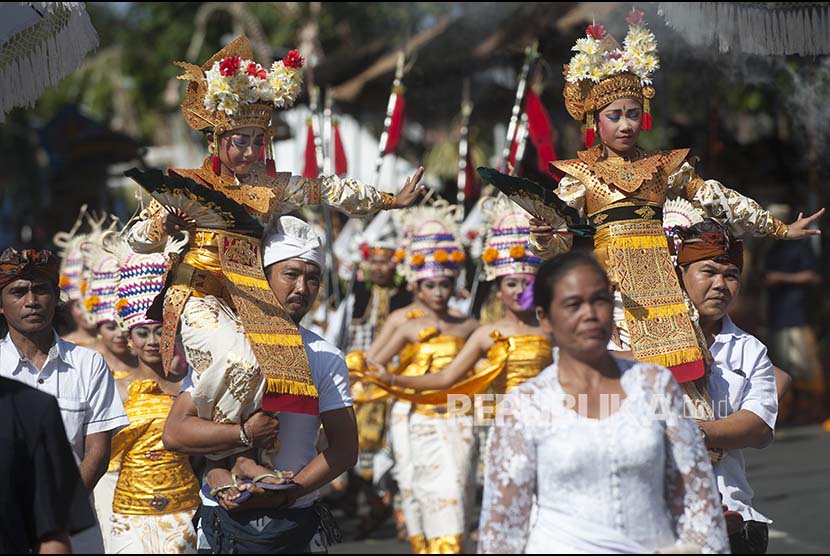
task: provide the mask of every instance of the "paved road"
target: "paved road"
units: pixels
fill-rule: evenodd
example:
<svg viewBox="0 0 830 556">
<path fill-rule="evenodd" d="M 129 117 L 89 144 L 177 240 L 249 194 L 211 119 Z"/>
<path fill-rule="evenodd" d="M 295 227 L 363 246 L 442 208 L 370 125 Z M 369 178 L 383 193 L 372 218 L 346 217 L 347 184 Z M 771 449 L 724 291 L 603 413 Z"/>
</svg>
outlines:
<svg viewBox="0 0 830 556">
<path fill-rule="evenodd" d="M 755 492 L 754 507 L 772 520 L 769 549 L 769 553 L 806 553 L 817 554 L 830 552 L 830 432 L 824 432 L 820 426 L 780 429 L 774 443 L 766 450 L 745 450 L 749 480 Z"/>
<path fill-rule="evenodd" d="M 768 553 L 806 553 L 813 554 L 830 553 L 830 432 L 825 432 L 818 426 L 782 429 L 773 444 L 765 450 L 745 450 L 749 480 L 755 490 L 755 508 L 773 520 Z M 352 540 L 359 521 L 340 512 L 336 516 L 343 527 L 347 541 L 331 549 L 331 554 L 409 554 L 408 544 L 395 539 L 391 520 L 365 540 L 358 541 Z"/>
</svg>

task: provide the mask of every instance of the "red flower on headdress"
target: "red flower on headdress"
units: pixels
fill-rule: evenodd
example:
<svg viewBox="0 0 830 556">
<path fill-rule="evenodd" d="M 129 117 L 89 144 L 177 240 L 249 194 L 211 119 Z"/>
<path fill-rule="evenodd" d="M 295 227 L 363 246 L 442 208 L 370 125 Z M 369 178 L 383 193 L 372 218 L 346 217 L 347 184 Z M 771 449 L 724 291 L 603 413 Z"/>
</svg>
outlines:
<svg viewBox="0 0 830 556">
<path fill-rule="evenodd" d="M 591 37 L 597 40 L 601 40 L 605 36 L 606 32 L 604 25 L 600 24 L 592 24 L 586 28 L 586 34 Z"/>
<path fill-rule="evenodd" d="M 252 62 L 248 64 L 247 71 L 248 76 L 255 76 L 262 80 L 266 79 L 267 75 L 267 71 L 256 63 Z"/>
<path fill-rule="evenodd" d="M 644 12 L 636 9 L 632 9 L 631 14 L 625 19 L 629 25 L 636 26 L 642 25 L 644 22 Z"/>
<path fill-rule="evenodd" d="M 475 230 L 468 230 L 466 234 L 467 238 L 471 241 L 477 238 L 479 233 Z"/>
<path fill-rule="evenodd" d="M 287 67 L 295 69 L 299 69 L 303 67 L 304 61 L 303 57 L 300 55 L 299 51 L 295 49 L 288 52 L 288 53 L 283 59 L 283 64 Z"/>
<path fill-rule="evenodd" d="M 371 252 L 370 248 L 368 244 L 369 243 L 363 243 L 361 244 L 360 244 L 359 248 L 362 254 L 363 259 L 365 260 L 369 259 Z"/>
<path fill-rule="evenodd" d="M 233 76 L 241 65 L 241 61 L 239 57 L 225 57 L 220 61 L 219 65 L 220 75 L 225 76 Z"/>
</svg>

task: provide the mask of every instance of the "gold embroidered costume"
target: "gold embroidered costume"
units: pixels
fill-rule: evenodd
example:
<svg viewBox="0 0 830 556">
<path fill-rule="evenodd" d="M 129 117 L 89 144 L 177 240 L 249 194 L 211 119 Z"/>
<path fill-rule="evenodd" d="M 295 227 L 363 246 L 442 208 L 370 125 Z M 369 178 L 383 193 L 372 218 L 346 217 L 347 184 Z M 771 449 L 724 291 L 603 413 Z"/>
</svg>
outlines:
<svg viewBox="0 0 830 556">
<path fill-rule="evenodd" d="M 551 162 L 551 168 L 565 173 L 557 189 L 557 196 L 596 227 L 595 254 L 616 286 L 615 322 L 619 331 L 619 344 L 625 349 L 631 349 L 637 359 L 670 367 L 680 383 L 703 376 L 703 359 L 672 263 L 662 227 L 662 208 L 667 199 L 684 198 L 707 215 L 724 221 L 737 231 L 784 238 L 788 228 L 753 201 L 713 180 L 702 180 L 687 161 L 688 149 L 647 153 L 637 147 L 626 158 L 607 155 L 602 144 L 579 152 L 576 159 Z M 651 129 L 650 99 L 656 95 L 650 79 L 659 66 L 655 39 L 642 22 L 642 12 L 631 12 L 624 50 L 599 24 L 590 26 L 574 48 L 576 53 L 565 69 L 566 84 L 564 94 L 566 107 L 573 118 L 586 124 L 586 145 L 593 144 L 595 114 L 610 103 L 627 98 L 638 100 L 643 108 L 642 130 Z M 572 237 L 555 234 L 543 240 L 531 234 L 531 248 L 543 257 L 570 248 Z"/>
<path fill-rule="evenodd" d="M 168 451 L 163 447 L 162 436 L 164 425 L 175 396 L 163 392 L 155 380 L 134 380 L 130 385 L 128 398 L 123 405 L 131 424 L 117 433 L 113 441 L 113 455 L 121 458 L 121 468 L 115 490 L 109 542 L 112 550 L 118 553 L 195 553 L 195 531 L 190 519 L 200 503 L 198 483 L 191 467 L 188 456 Z"/>
<path fill-rule="evenodd" d="M 174 396 L 163 392 L 154 380 L 135 380 L 129 386 L 130 397 L 124 403 L 130 425 L 117 433 L 113 446 L 114 456 L 121 456 L 121 470 L 113 503 L 113 512 L 126 514 L 149 515 L 195 510 L 199 503 L 198 484 L 189 463 L 188 456 L 165 450 L 161 438 L 165 420 L 173 404 Z"/>
<path fill-rule="evenodd" d="M 261 262 L 261 228 L 275 217 L 308 205 L 324 203 L 351 214 L 363 215 L 394 207 L 395 198 L 357 181 L 330 176 L 312 179 L 275 172 L 268 161 L 254 164 L 244 183 L 221 174 L 216 155 L 197 169 L 170 169 L 168 176 L 134 170 L 127 173 L 148 190 L 195 200 L 225 223 L 220 227 L 200 226 L 189 236 L 189 247 L 182 257 L 173 257 L 163 305 L 163 330 L 161 348 L 164 366 L 168 369 L 174 355 L 178 330 L 186 360 L 195 370 L 194 389 L 203 375 L 228 374 L 235 369 L 246 369 L 246 384 L 240 384 L 239 409 L 216 411 L 215 399 L 197 405 L 200 417 L 226 422 L 240 422 L 258 408 L 252 401 L 263 389 L 293 411 L 317 415 L 317 396 L 300 333 L 269 287 Z M 252 50 L 244 35 L 228 44 L 201 67 L 179 62 L 186 72 L 181 78 L 190 82 L 181 108 L 188 124 L 196 130 L 213 132 L 216 146 L 222 132 L 245 127 L 264 128 L 268 145 L 271 114 L 275 106 L 290 106 L 299 91 L 298 65 L 288 57 L 272 65 L 272 70 L 282 63 L 280 71 L 273 75 L 252 62 Z M 262 86 L 281 79 L 288 80 L 267 96 L 251 102 L 240 100 L 235 104 L 213 89 L 215 83 L 239 70 L 240 61 L 250 62 L 248 71 L 262 72 Z M 129 232 L 128 239 L 134 251 L 145 253 L 161 251 L 168 239 L 162 222 L 168 212 L 159 202 L 152 202 Z M 224 345 L 212 349 L 211 338 Z M 211 312 L 217 316 L 202 323 Z M 284 96 L 272 99 L 275 90 Z"/>
</svg>

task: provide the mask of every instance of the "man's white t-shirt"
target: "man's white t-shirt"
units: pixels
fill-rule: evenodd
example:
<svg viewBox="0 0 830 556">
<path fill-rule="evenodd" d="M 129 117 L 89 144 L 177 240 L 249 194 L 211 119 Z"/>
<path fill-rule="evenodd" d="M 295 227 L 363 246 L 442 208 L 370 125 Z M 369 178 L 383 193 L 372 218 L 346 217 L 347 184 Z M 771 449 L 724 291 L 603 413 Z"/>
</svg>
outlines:
<svg viewBox="0 0 830 556">
<path fill-rule="evenodd" d="M 349 377 L 343 353 L 332 344 L 300 325 L 299 329 L 308 358 L 312 374 L 312 380 L 318 393 L 319 412 L 322 413 L 352 406 Z M 278 415 L 280 423 L 280 430 L 279 434 L 280 446 L 278 453 L 272 462 L 273 468 L 282 471 L 290 471 L 297 474 L 317 456 L 317 441 L 321 426 L 320 416 L 282 412 Z M 318 497 L 318 492 L 314 491 L 298 499 L 291 508 L 309 507 Z M 200 492 L 203 504 L 211 506 L 218 505 L 213 501 L 207 498 Z M 192 390 L 192 384 L 188 379 L 183 385 L 183 391 Z"/>
<path fill-rule="evenodd" d="M 707 390 L 712 400 L 715 418 L 722 419 L 742 409 L 750 411 L 758 416 L 774 431 L 778 408 L 777 394 L 774 373 L 766 348 L 758 339 L 737 327 L 729 317 L 725 315 L 720 333 L 716 335 L 710 349 L 714 362 Z M 772 522 L 752 507 L 753 492 L 746 477 L 745 464 L 742 450 L 729 450 L 724 452 L 723 459 L 714 466 L 719 491 L 728 509 L 740 513 L 744 521 Z"/>
<path fill-rule="evenodd" d="M 318 392 L 319 408 L 320 413 L 352 406 L 349 377 L 343 353 L 332 344 L 309 330 L 299 327 L 308 357 L 314 384 Z M 317 455 L 317 441 L 322 421 L 319 416 L 283 412 L 279 414 L 280 426 L 280 448 L 273 462 L 274 468 L 281 471 L 291 471 L 297 474 Z M 297 500 L 292 508 L 308 507 L 319 497 L 316 491 Z"/>
</svg>

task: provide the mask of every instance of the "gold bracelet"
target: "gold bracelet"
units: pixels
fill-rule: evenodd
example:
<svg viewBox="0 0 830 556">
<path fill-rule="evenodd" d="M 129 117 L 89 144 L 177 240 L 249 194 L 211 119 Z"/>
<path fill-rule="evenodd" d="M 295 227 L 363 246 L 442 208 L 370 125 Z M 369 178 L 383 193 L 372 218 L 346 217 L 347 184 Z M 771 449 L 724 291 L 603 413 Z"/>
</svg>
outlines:
<svg viewBox="0 0 830 556">
<path fill-rule="evenodd" d="M 388 210 L 396 208 L 396 196 L 388 194 L 383 192 L 379 192 L 381 196 L 383 209 Z"/>
<path fill-rule="evenodd" d="M 779 220 L 775 219 L 773 226 L 773 236 L 779 239 L 783 239 L 787 238 L 789 231 L 789 227 L 790 226 Z"/>
</svg>

